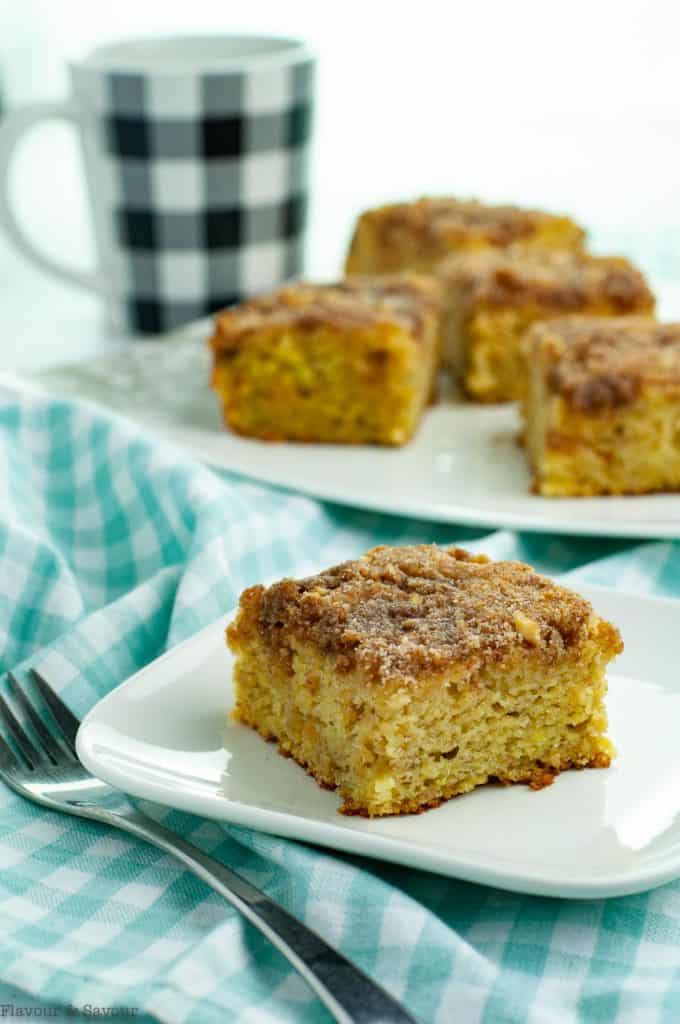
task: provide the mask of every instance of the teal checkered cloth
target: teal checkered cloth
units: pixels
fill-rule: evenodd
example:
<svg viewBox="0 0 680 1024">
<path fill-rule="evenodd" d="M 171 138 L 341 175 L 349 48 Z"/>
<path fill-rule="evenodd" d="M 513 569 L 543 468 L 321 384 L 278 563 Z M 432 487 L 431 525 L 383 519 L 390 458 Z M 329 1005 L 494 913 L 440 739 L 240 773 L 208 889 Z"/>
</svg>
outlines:
<svg viewBox="0 0 680 1024">
<path fill-rule="evenodd" d="M 354 556 L 377 543 L 460 542 L 498 557 L 523 559 L 546 571 L 648 592 L 680 594 L 680 548 L 676 545 L 490 533 L 347 510 L 213 473 L 89 406 L 0 392 L 0 672 L 39 666 L 79 714 L 129 675 L 233 606 L 244 586 Z M 423 1022 L 645 1022 L 680 1019 L 680 882 L 630 898 L 574 902 L 517 895 L 299 844 L 158 808 L 160 819 L 262 887 L 387 987 Z M 0 786 L 0 1017 L 21 1006 L 46 1013 L 51 1007 L 136 1008 L 139 1019 L 224 1024 L 312 1024 L 329 1018 L 286 962 L 222 900 L 160 851 L 93 824 L 43 811 Z"/>
</svg>

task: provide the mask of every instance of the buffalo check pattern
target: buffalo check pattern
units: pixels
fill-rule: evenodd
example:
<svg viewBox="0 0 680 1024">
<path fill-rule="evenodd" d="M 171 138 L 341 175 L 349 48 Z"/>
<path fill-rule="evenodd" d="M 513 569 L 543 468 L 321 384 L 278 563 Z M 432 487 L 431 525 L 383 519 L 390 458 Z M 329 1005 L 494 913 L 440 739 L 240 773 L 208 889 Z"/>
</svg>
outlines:
<svg viewBox="0 0 680 1024">
<path fill-rule="evenodd" d="M 314 63 L 310 57 L 282 66 L 267 66 L 226 74 L 147 74 L 108 72 L 86 66 L 74 69 L 74 88 L 83 108 L 84 140 L 96 194 L 105 198 L 95 217 L 104 274 L 117 292 L 115 318 L 133 330 L 155 333 L 178 326 L 271 287 L 301 273 L 308 200 L 308 165 L 313 113 Z"/>
<path fill-rule="evenodd" d="M 357 554 L 377 543 L 461 542 L 496 557 L 519 558 L 548 571 L 639 590 L 680 596 L 680 546 L 472 531 L 334 507 L 209 471 L 90 406 L 0 391 L 0 671 L 41 668 L 80 714 L 131 673 L 232 606 L 244 586 L 288 573 L 295 574 Z M 372 862 L 152 807 L 150 812 L 263 887 L 389 988 L 424 1023 L 548 1024 L 668 1022 L 680 1020 L 680 881 L 649 893 L 604 901 L 564 901 L 510 894 L 405 868 Z M 94 824 L 43 812 L 0 786 L 0 1005 L 40 1011 L 89 1007 L 136 1009 L 136 1020 L 199 1024 L 321 1024 L 329 1018 L 284 960 L 227 905 L 163 853 Z"/>
</svg>

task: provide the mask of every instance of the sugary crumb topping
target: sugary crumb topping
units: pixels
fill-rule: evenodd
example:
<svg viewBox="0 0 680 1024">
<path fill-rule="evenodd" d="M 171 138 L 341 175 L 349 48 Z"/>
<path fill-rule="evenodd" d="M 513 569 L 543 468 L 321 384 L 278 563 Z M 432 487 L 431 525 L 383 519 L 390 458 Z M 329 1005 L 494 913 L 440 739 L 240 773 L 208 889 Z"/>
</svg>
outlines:
<svg viewBox="0 0 680 1024">
<path fill-rule="evenodd" d="M 559 394 L 577 411 L 592 413 L 633 403 L 645 387 L 680 392 L 680 323 L 663 324 L 644 317 L 626 317 L 610 318 L 574 316 L 548 321 L 534 326 L 526 337 L 527 350 L 539 358 L 550 391 Z"/>
<path fill-rule="evenodd" d="M 367 211 L 363 216 L 378 226 L 381 233 L 388 235 L 393 231 L 404 231 L 434 240 L 446 240 L 454 247 L 456 242 L 474 237 L 489 244 L 503 246 L 519 241 L 531 236 L 544 225 L 561 218 L 538 210 L 526 209 L 511 205 L 488 205 L 474 199 L 459 199 L 452 197 L 424 197 L 414 201 L 390 204 Z"/>
<path fill-rule="evenodd" d="M 317 575 L 301 580 L 286 579 L 267 588 L 253 587 L 242 596 L 241 608 L 251 608 L 262 640 L 275 647 L 285 644 L 291 635 L 335 657 L 339 670 L 358 668 L 372 678 L 407 682 L 461 664 L 470 671 L 522 647 L 548 662 L 583 641 L 593 628 L 593 611 L 587 600 L 542 576 L 520 562 L 492 561 L 457 548 L 422 545 L 408 547 L 377 547 L 357 560 L 345 562 Z M 615 650 L 620 649 L 620 638 L 614 628 L 602 623 Z M 230 640 L 238 645 L 239 619 L 229 630 Z"/>
<path fill-rule="evenodd" d="M 211 344 L 215 351 L 223 351 L 241 344 L 263 328 L 279 328 L 301 330 L 327 326 L 350 330 L 388 323 L 409 330 L 418 339 L 423 338 L 434 315 L 438 315 L 441 291 L 438 282 L 412 272 L 378 277 L 353 276 L 332 284 L 316 284 L 301 282 L 288 285 L 268 295 L 259 296 L 218 314 Z"/>
<path fill-rule="evenodd" d="M 507 250 L 489 249 L 451 256 L 441 265 L 439 276 L 445 286 L 455 287 L 460 301 L 473 307 L 482 304 L 495 307 L 515 306 L 519 303 L 533 303 L 559 313 L 580 312 L 593 303 L 606 303 L 614 313 L 643 312 L 654 309 L 654 297 L 640 271 L 623 257 L 596 256 L 559 250 L 537 253 L 511 248 Z"/>
</svg>

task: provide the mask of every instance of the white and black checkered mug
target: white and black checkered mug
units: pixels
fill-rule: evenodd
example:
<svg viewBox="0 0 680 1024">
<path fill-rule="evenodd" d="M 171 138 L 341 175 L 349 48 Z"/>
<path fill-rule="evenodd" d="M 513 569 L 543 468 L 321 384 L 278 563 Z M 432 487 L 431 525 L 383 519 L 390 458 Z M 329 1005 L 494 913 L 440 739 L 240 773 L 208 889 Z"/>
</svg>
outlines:
<svg viewBox="0 0 680 1024">
<path fill-rule="evenodd" d="M 308 166 L 314 83 L 314 60 L 304 43 L 279 38 L 214 36 L 140 40 L 102 46 L 85 59 L 70 64 L 71 96 L 67 101 L 32 105 L 5 118 L 0 127 L 0 221 L 19 248 L 37 263 L 65 280 L 101 293 L 114 323 L 124 329 L 153 333 L 169 329 L 267 289 L 301 272 L 308 191 Z M 37 122 L 53 118 L 68 119 L 79 128 L 99 264 L 94 274 L 71 270 L 40 250 L 26 237 L 10 205 L 8 179 L 12 152 L 18 139 Z"/>
</svg>

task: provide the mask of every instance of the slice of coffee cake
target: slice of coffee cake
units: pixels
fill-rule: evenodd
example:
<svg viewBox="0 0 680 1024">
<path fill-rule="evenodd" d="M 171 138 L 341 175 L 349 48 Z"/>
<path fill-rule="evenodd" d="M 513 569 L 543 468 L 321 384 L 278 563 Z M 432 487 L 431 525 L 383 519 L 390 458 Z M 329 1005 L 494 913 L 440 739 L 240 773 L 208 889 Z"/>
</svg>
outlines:
<svg viewBox="0 0 680 1024">
<path fill-rule="evenodd" d="M 351 444 L 403 445 L 414 433 L 431 394 L 439 349 L 440 289 L 434 280 L 411 273 L 375 278 L 357 277 L 326 285 L 299 282 L 285 286 L 272 294 L 258 297 L 219 313 L 211 344 L 214 355 L 212 384 L 222 403 L 226 422 L 237 433 L 262 439 Z"/>
<path fill-rule="evenodd" d="M 534 326 L 525 339 L 530 381 L 523 405 L 524 437 L 533 473 L 534 491 L 550 497 L 608 494 L 634 494 L 680 490 L 680 323 L 663 324 L 642 318 L 613 318 L 569 317 Z"/>
<path fill-rule="evenodd" d="M 339 789 L 344 812 L 371 816 L 417 812 L 489 781 L 525 782 L 538 789 L 567 767 L 608 767 L 612 753 L 604 705 L 606 664 L 623 648 L 618 630 L 595 614 L 588 601 L 517 562 L 489 562 L 459 549 L 424 545 L 398 548 L 381 547 L 310 578 L 250 588 L 243 593 L 236 619 L 226 633 L 235 657 L 236 717 L 278 744 L 324 786 Z"/>
</svg>

